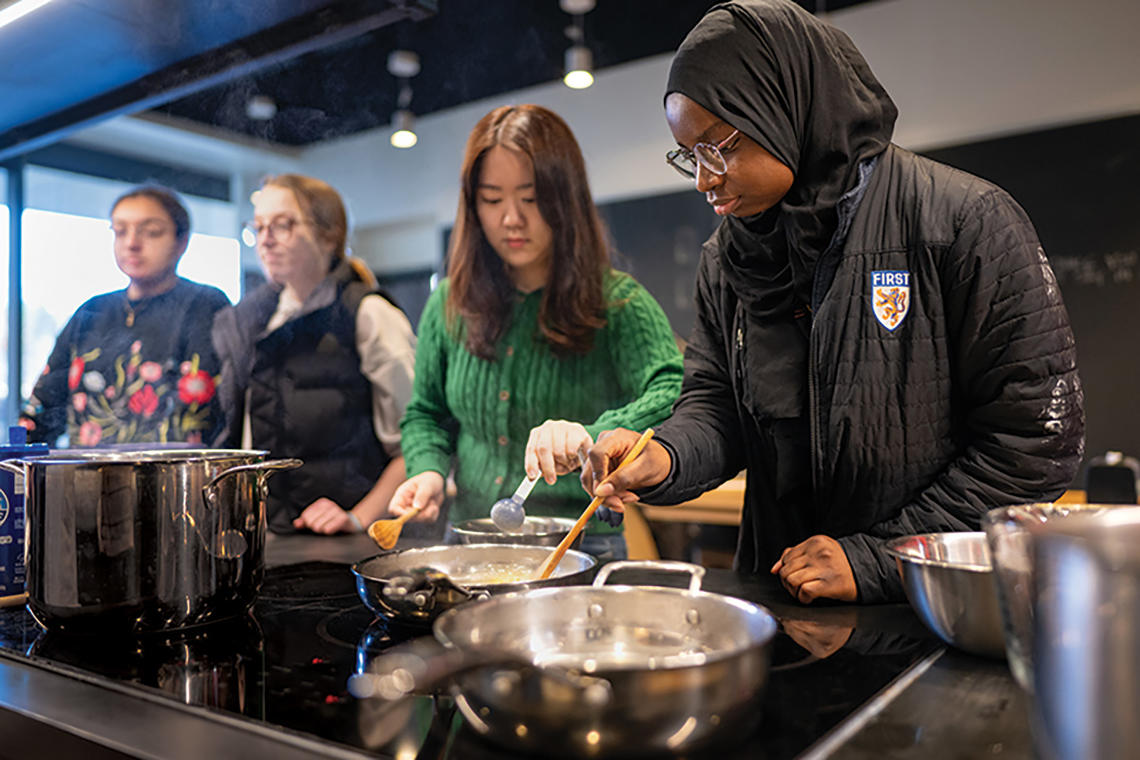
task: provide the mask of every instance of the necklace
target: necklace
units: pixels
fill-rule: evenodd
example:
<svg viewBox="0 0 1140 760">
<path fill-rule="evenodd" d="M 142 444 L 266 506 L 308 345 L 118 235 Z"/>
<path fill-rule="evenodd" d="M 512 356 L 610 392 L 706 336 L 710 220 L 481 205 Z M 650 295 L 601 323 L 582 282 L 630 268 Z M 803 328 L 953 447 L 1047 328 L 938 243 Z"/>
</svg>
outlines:
<svg viewBox="0 0 1140 760">
<path fill-rule="evenodd" d="M 128 327 L 132 327 L 136 320 L 137 313 L 149 304 L 152 300 L 169 292 L 177 285 L 177 278 L 172 284 L 157 292 L 152 291 L 148 294 L 144 295 L 133 303 L 126 291 L 123 291 L 124 297 L 124 308 L 126 313 L 125 324 Z"/>
<path fill-rule="evenodd" d="M 133 327 L 136 320 L 137 313 L 137 309 L 141 309 L 143 305 L 143 300 L 133 303 L 128 297 L 124 297 L 124 308 L 126 313 L 125 324 L 128 327 Z"/>
</svg>

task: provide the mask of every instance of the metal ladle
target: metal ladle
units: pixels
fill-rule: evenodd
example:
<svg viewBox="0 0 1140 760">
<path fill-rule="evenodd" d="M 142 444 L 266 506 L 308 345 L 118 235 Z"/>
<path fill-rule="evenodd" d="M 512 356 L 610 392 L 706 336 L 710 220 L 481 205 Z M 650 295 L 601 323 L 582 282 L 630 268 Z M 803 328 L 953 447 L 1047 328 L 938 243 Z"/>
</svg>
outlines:
<svg viewBox="0 0 1140 760">
<path fill-rule="evenodd" d="M 493 506 L 490 513 L 491 520 L 498 529 L 506 533 L 520 533 L 526 518 L 523 504 L 538 480 L 537 475 L 535 478 L 525 477 L 511 496 L 498 500 Z"/>
</svg>

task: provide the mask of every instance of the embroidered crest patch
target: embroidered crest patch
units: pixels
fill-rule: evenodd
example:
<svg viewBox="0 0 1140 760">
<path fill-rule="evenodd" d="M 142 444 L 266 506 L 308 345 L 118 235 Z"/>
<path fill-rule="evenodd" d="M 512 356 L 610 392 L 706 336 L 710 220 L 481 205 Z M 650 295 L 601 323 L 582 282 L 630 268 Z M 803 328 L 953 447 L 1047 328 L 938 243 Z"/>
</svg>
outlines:
<svg viewBox="0 0 1140 760">
<path fill-rule="evenodd" d="M 893 331 L 901 324 L 909 311 L 910 299 L 909 272 L 905 271 L 889 270 L 887 271 L 872 271 L 871 276 L 871 285 L 872 307 L 875 317 L 886 329 Z"/>
</svg>

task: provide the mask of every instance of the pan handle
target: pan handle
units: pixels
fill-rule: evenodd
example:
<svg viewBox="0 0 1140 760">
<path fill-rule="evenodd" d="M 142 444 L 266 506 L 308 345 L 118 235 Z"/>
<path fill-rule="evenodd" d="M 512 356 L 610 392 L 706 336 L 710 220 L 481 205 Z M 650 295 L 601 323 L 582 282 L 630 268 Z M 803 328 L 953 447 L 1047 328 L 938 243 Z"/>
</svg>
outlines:
<svg viewBox="0 0 1140 760">
<path fill-rule="evenodd" d="M 410 604 L 417 610 L 430 610 L 434 608 L 438 597 L 444 594 L 451 599 L 450 604 L 459 603 L 453 597 L 459 597 L 458 601 L 482 600 L 490 597 L 490 593 L 485 589 L 470 588 L 456 583 L 442 571 L 431 567 L 415 567 L 401 572 L 384 581 L 381 592 L 389 604 L 396 606 Z"/>
<path fill-rule="evenodd" d="M 614 572 L 625 569 L 631 569 L 660 572 L 671 572 L 686 573 L 690 575 L 689 591 L 694 592 L 701 590 L 702 581 L 706 571 L 704 567 L 690 563 L 665 560 L 621 560 L 607 563 L 600 568 L 592 584 L 595 588 L 604 586 L 610 575 Z"/>
<path fill-rule="evenodd" d="M 418 692 L 426 692 L 466 672 L 487 667 L 497 668 L 508 672 L 532 669 L 542 677 L 549 678 L 580 691 L 585 704 L 602 708 L 612 700 L 612 686 L 607 679 L 583 674 L 556 666 L 537 666 L 529 659 L 519 654 L 501 650 L 481 649 L 463 650 L 442 645 L 433 638 L 425 636 L 394 647 L 372 662 L 368 672 L 351 675 L 348 684 L 349 693 L 358 698 L 376 697 L 389 701 L 397 701 Z M 510 677 L 504 672 L 503 688 L 510 688 Z"/>
<path fill-rule="evenodd" d="M 203 488 L 203 497 L 207 505 L 213 505 L 217 497 L 217 488 L 220 481 L 229 476 L 243 472 L 258 472 L 258 487 L 264 491 L 267 478 L 278 471 L 299 468 L 303 463 L 302 459 L 288 458 L 234 466 L 217 473 Z"/>
</svg>

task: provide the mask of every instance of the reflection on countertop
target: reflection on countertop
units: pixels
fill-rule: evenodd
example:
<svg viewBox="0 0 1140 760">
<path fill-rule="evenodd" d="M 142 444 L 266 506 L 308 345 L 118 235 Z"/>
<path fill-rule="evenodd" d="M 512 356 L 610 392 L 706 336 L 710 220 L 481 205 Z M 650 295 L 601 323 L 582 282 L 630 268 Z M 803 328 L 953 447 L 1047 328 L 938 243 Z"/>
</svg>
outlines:
<svg viewBox="0 0 1140 760">
<path fill-rule="evenodd" d="M 329 536 L 315 535 L 310 533 L 282 534 L 268 533 L 265 556 L 267 568 L 317 561 L 350 564 L 375 555 L 382 551 L 367 534 L 341 534 Z M 442 541 L 442 529 L 431 525 L 420 526 L 409 524 L 401 534 L 395 550 L 435 545 Z"/>
<path fill-rule="evenodd" d="M 393 645 L 427 631 L 404 631 L 374 617 L 359 600 L 347 564 L 379 552 L 366 536 L 321 537 L 297 535 L 270 537 L 266 578 L 250 621 L 238 621 L 237 629 L 214 628 L 219 634 L 147 638 L 139 649 L 119 643 L 89 663 L 81 651 L 45 635 L 23 608 L 0 609 L 0 725 L 13 710 L 120 747 L 131 754 L 189 758 L 220 754 L 274 758 L 404 756 L 481 760 L 504 756 L 456 718 L 447 697 L 420 696 L 398 710 L 373 699 L 355 699 L 347 690 L 348 679 Z M 770 577 L 752 577 L 714 568 L 707 573 L 704 588 L 767 605 L 784 629 L 774 642 L 771 676 L 758 711 L 761 723 L 750 735 L 725 737 L 722 745 L 686 755 L 690 758 L 781 760 L 796 757 L 919 757 L 925 760 L 986 756 L 1001 750 L 1003 757 L 1029 757 L 1025 703 L 1003 664 L 945 651 L 905 604 L 862 606 L 831 604 L 800 606 Z M 662 583 L 642 569 L 615 572 L 615 583 Z M 80 712 L 51 716 L 68 705 L 83 706 Z M 421 537 L 400 545 L 425 544 Z"/>
</svg>

